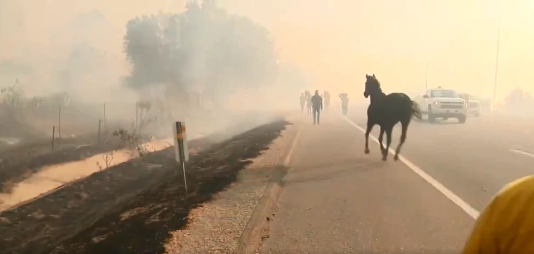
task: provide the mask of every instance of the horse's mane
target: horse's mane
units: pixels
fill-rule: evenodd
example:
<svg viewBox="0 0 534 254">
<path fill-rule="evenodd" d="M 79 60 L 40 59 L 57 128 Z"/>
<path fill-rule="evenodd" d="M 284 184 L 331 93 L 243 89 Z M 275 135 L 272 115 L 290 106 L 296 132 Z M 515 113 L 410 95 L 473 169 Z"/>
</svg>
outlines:
<svg viewBox="0 0 534 254">
<path fill-rule="evenodd" d="M 381 85 L 377 78 L 373 75 L 368 75 L 368 80 L 373 83 L 370 83 L 375 87 L 378 92 L 383 93 L 381 89 Z"/>
<path fill-rule="evenodd" d="M 374 76 L 370 76 L 372 83 L 373 81 L 373 85 L 374 85 L 379 89 L 381 89 L 381 85 L 377 78 Z"/>
</svg>

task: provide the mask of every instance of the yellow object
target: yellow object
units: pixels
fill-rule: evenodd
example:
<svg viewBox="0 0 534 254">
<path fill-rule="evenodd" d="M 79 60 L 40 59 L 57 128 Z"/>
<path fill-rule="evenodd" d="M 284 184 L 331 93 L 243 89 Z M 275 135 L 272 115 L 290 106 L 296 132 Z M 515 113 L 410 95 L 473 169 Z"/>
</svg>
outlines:
<svg viewBox="0 0 534 254">
<path fill-rule="evenodd" d="M 534 176 L 529 176 L 517 180 L 505 186 L 493 199 L 480 215 L 470 236 L 463 250 L 463 254 L 521 254 L 534 253 Z"/>
<path fill-rule="evenodd" d="M 177 139 L 183 139 L 184 137 L 185 132 L 186 130 L 185 126 L 181 126 L 181 131 L 176 135 Z"/>
</svg>

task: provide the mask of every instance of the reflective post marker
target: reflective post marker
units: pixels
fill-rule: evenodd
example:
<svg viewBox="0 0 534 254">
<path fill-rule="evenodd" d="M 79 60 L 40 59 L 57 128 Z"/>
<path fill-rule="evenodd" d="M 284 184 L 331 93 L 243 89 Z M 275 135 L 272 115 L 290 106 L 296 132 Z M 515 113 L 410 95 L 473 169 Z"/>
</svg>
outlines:
<svg viewBox="0 0 534 254">
<path fill-rule="evenodd" d="M 187 196 L 188 192 L 185 168 L 185 163 L 189 158 L 187 142 L 186 127 L 184 122 L 176 122 L 173 125 L 173 131 L 175 151 L 175 156 L 176 160 L 181 167 L 183 172 L 185 190 Z"/>
</svg>

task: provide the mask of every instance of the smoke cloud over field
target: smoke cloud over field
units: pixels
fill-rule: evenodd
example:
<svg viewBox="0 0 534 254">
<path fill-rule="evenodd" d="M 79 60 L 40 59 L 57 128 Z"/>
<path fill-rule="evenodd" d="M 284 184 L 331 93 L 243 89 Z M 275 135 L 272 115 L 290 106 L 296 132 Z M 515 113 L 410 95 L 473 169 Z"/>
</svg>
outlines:
<svg viewBox="0 0 534 254">
<path fill-rule="evenodd" d="M 151 113 L 173 110 L 173 120 L 198 110 L 278 110 L 298 107 L 298 97 L 305 89 L 331 92 L 335 104 L 338 93 L 348 92 L 353 103 L 368 103 L 361 95 L 365 73 L 375 73 L 382 83 L 384 92 L 404 92 L 412 95 L 421 95 L 427 87 L 444 86 L 491 100 L 494 90 L 497 13 L 501 11 L 503 23 L 498 84 L 496 91 L 497 104 L 506 104 L 506 97 L 518 86 L 526 92 L 533 92 L 531 73 L 522 68 L 532 62 L 532 39 L 525 27 L 532 23 L 526 11 L 532 8 L 514 8 L 510 5 L 500 6 L 495 2 L 488 3 L 482 8 L 475 3 L 467 4 L 459 0 L 435 3 L 419 0 L 406 4 L 384 1 L 372 2 L 352 1 L 334 4 L 316 0 L 311 1 L 297 0 L 249 1 L 235 0 L 181 1 L 159 0 L 150 1 L 58 0 L 52 1 L 0 0 L 0 88 L 16 90 L 21 100 L 2 107 L 3 115 L 16 110 L 41 116 L 54 116 L 60 99 L 73 107 L 71 115 L 90 121 L 93 129 L 99 119 L 104 118 L 103 107 L 107 105 L 106 118 L 134 122 L 136 100 L 151 101 Z M 48 129 L 57 116 L 43 125 Z"/>
<path fill-rule="evenodd" d="M 19 130 L 21 125 L 46 126 L 39 132 L 48 132 L 52 125 L 58 125 L 59 107 L 62 107 L 63 132 L 77 134 L 88 129 L 95 130 L 99 120 L 142 124 L 155 123 L 164 126 L 175 120 L 209 118 L 201 120 L 212 126 L 228 122 L 234 111 L 261 111 L 284 110 L 297 104 L 298 95 L 310 80 L 307 74 L 290 60 L 280 59 L 275 37 L 270 29 L 243 13 L 232 13 L 214 1 L 149 1 L 136 3 L 93 1 L 41 1 L 37 3 L 28 0 L 0 2 L 0 39 L 0 57 L 0 85 L 3 100 L 0 115 L 4 120 L 1 128 L 5 135 L 15 135 L 15 130 L 8 131 L 8 124 Z M 69 124 L 78 126 L 70 131 Z"/>
</svg>

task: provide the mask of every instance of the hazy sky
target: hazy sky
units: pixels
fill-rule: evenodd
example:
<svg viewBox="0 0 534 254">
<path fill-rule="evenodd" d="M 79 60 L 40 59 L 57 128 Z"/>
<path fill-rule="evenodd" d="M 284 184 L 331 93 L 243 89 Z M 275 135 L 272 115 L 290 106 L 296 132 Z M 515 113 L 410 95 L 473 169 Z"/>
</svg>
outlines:
<svg viewBox="0 0 534 254">
<path fill-rule="evenodd" d="M 313 88 L 356 93 L 352 98 L 358 99 L 363 91 L 364 73 L 375 73 L 379 79 L 385 92 L 404 91 L 425 91 L 425 64 L 429 61 L 428 76 L 429 87 L 443 86 L 492 97 L 496 53 L 498 14 L 502 19 L 500 71 L 498 99 L 502 99 L 516 85 L 534 93 L 534 72 L 530 69 L 534 64 L 534 0 L 506 0 L 501 7 L 498 0 L 345 0 L 335 1 L 313 0 L 218 0 L 219 5 L 234 13 L 245 14 L 269 28 L 274 34 L 282 57 L 293 61 L 316 77 Z M 114 62 L 113 70 L 118 75 L 127 71 L 122 50 L 122 39 L 126 22 L 135 15 L 150 14 L 161 11 L 177 11 L 183 9 L 184 1 L 150 0 L 0 0 L 0 59 L 30 59 L 40 70 L 35 71 L 46 77 L 52 68 L 49 63 L 69 55 L 73 43 L 84 38 L 96 47 L 106 51 L 107 57 Z M 76 16 L 96 9 L 104 14 L 109 29 L 84 29 L 70 24 Z M 40 91 L 46 91 L 50 85 L 33 84 Z M 100 81 L 99 87 L 118 86 Z"/>
</svg>

